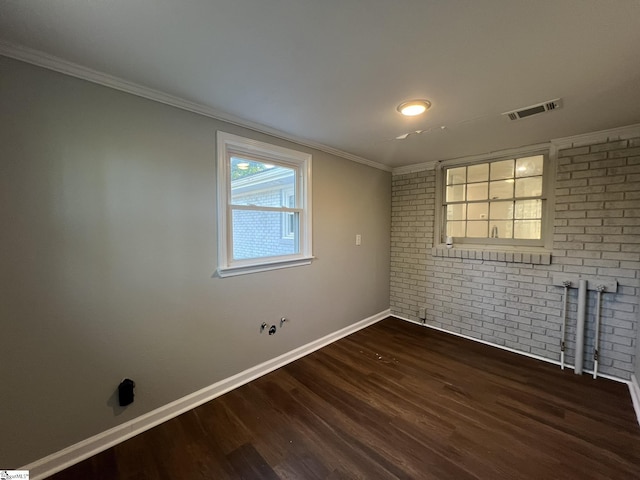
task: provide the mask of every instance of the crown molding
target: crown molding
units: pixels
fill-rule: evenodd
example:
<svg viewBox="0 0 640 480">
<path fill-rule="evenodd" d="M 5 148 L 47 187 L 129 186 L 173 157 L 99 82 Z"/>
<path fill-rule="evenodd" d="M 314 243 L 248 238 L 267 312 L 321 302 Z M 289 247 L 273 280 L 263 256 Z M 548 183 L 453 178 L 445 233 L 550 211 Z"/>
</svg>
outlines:
<svg viewBox="0 0 640 480">
<path fill-rule="evenodd" d="M 385 171 L 392 172 L 391 167 L 326 145 L 292 135 L 282 131 L 254 122 L 243 119 L 206 105 L 193 102 L 98 71 L 94 70 L 37 50 L 0 40 L 0 55 L 11 58 L 77 78 L 114 89 L 177 108 L 242 127 L 334 155 L 338 157 Z"/>
<path fill-rule="evenodd" d="M 588 145 L 598 143 L 604 143 L 608 141 L 612 141 L 640 137 L 640 124 L 634 124 L 626 126 L 620 127 L 594 132 L 559 138 L 551 140 L 551 143 L 558 149 Z"/>
</svg>

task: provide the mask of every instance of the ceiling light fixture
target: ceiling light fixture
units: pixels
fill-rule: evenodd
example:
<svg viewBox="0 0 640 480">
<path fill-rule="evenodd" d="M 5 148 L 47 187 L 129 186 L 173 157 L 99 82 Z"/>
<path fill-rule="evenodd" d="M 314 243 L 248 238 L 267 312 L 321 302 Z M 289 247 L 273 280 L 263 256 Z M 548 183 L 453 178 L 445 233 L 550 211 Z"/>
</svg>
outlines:
<svg viewBox="0 0 640 480">
<path fill-rule="evenodd" d="M 401 103 L 397 108 L 397 111 L 406 116 L 415 116 L 419 115 L 423 113 L 431 107 L 431 102 L 427 100 L 413 100 Z"/>
</svg>

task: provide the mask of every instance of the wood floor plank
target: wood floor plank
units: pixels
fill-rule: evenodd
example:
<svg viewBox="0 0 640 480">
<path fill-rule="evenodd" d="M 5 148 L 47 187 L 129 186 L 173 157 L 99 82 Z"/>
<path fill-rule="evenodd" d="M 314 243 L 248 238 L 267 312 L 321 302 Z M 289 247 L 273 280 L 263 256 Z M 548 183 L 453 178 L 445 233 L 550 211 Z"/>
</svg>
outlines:
<svg viewBox="0 0 640 480">
<path fill-rule="evenodd" d="M 450 479 L 640 479 L 640 432 L 626 384 L 579 375 L 536 360 L 390 318 L 343 339 L 53 476 L 52 480 L 205 479 Z"/>
</svg>

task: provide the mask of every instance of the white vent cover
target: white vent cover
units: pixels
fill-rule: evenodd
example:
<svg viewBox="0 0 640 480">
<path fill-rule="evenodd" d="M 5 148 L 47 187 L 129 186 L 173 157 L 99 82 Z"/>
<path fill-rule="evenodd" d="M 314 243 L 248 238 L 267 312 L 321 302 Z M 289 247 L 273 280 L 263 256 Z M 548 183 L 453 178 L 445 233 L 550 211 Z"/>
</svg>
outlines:
<svg viewBox="0 0 640 480">
<path fill-rule="evenodd" d="M 549 101 L 507 112 L 501 114 L 507 116 L 511 120 L 517 120 L 529 117 L 535 115 L 540 114 L 554 110 L 562 107 L 562 99 L 555 99 Z"/>
</svg>

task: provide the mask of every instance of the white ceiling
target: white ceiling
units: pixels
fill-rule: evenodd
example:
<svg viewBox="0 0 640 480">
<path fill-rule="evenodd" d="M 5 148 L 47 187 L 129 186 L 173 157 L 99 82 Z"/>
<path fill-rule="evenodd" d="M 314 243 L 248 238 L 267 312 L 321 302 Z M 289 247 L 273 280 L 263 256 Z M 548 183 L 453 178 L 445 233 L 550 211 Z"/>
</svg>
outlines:
<svg viewBox="0 0 640 480">
<path fill-rule="evenodd" d="M 639 0 L 115 0 L 0 0 L 0 41 L 29 48 L 236 116 L 295 137 L 318 143 L 392 167 L 489 152 L 547 141 L 560 137 L 640 123 L 640 4 Z M 500 113 L 560 97 L 565 105 L 559 110 L 511 123 Z M 400 101 L 426 97 L 434 106 L 420 118 L 404 118 L 395 111 Z M 401 141 L 393 138 L 416 129 L 428 131 Z"/>
</svg>

